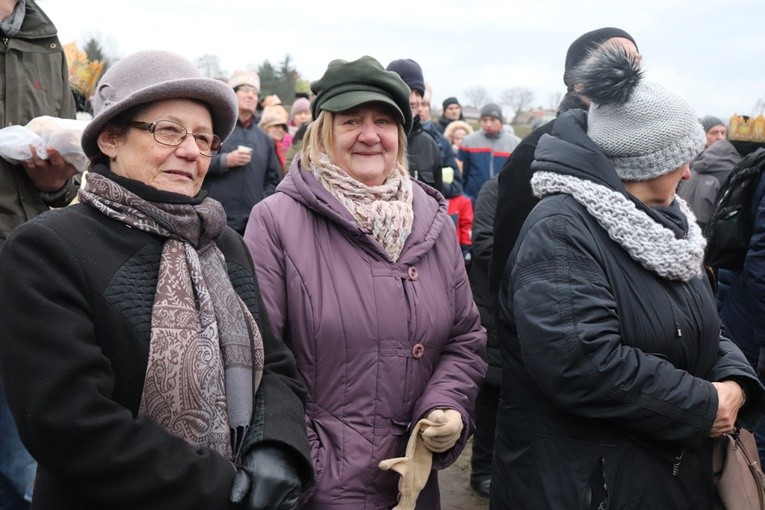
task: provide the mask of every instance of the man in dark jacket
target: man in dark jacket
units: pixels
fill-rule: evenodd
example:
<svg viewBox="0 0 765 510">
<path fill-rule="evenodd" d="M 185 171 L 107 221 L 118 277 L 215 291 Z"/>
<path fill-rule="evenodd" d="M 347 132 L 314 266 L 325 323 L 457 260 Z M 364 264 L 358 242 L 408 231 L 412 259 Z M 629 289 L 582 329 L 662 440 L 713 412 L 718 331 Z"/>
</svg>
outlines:
<svg viewBox="0 0 765 510">
<path fill-rule="evenodd" d="M 441 133 L 444 133 L 446 127 L 450 123 L 456 120 L 465 120 L 461 110 L 461 106 L 456 97 L 449 97 L 443 101 L 442 105 L 443 111 L 436 127 Z"/>
<path fill-rule="evenodd" d="M 719 268 L 718 275 L 718 306 L 727 336 L 740 347 L 750 362 L 757 369 L 760 380 L 765 380 L 765 284 L 762 279 L 765 274 L 765 178 L 761 175 L 754 190 L 750 212 L 753 223 L 753 230 L 743 268 L 738 272 Z M 730 142 L 741 157 L 746 157 L 760 149 L 765 147 L 765 137 L 751 134 L 755 131 L 748 126 L 740 130 L 731 122 Z M 761 460 L 765 460 L 765 421 L 761 421 L 754 431 Z M 741 122 L 745 124 L 754 124 L 751 120 L 742 118 Z M 721 143 L 715 142 L 713 147 Z"/>
<path fill-rule="evenodd" d="M 555 124 L 554 120 L 539 127 L 522 140 L 505 163 L 497 179 L 490 180 L 481 190 L 481 195 L 492 197 L 497 209 L 492 217 L 493 224 L 485 228 L 493 228 L 491 235 L 491 249 L 485 257 L 486 273 L 484 285 L 487 289 L 479 295 L 474 291 L 477 302 L 487 295 L 491 303 L 479 308 L 488 334 L 488 346 L 490 369 L 487 381 L 491 376 L 491 360 L 496 358 L 496 350 L 500 341 L 494 325 L 497 317 L 497 293 L 507 260 L 526 218 L 539 200 L 532 193 L 530 181 L 533 173 L 531 167 L 538 141 L 545 134 L 550 134 Z M 635 44 L 631 36 L 619 28 L 603 28 L 582 35 L 571 44 L 567 52 L 564 79 L 568 91 L 558 108 L 558 115 L 568 110 L 578 108 L 587 109 L 590 101 L 576 92 L 571 73 L 574 67 L 584 59 L 591 49 L 613 38 L 622 38 Z M 478 471 L 474 463 L 471 484 L 479 492 L 490 485 L 490 480 L 481 482 L 475 479 L 481 476 L 480 459 Z M 477 209 L 487 207 L 486 201 L 483 205 L 477 205 L 474 221 L 474 236 L 487 234 L 478 217 L 484 215 Z M 490 331 L 483 318 L 488 309 L 492 315 Z M 480 394 L 477 406 L 489 400 L 489 396 Z M 474 239 L 473 265 L 479 257 L 475 253 L 478 248 Z M 471 270 L 471 286 L 478 275 Z M 492 181 L 494 189 L 491 193 L 485 189 Z M 497 411 L 495 406 L 493 410 L 495 417 Z M 502 337 L 502 342 L 510 340 Z M 492 357 L 492 344 L 495 350 Z M 497 406 L 498 397 L 493 403 Z"/>
<path fill-rule="evenodd" d="M 438 143 L 441 158 L 442 176 L 442 194 L 448 199 L 460 196 L 463 192 L 461 173 L 456 157 L 451 145 L 444 135 L 440 132 L 430 118 L 431 112 L 430 103 L 432 96 L 432 91 L 429 84 L 425 82 L 425 93 L 422 99 L 418 113 L 422 124 L 423 130 L 429 134 Z M 453 173 L 447 169 L 453 169 Z M 446 172 L 450 173 L 447 177 Z"/>
<path fill-rule="evenodd" d="M 553 120 L 541 126 L 524 138 L 505 163 L 500 173 L 497 206 L 494 227 L 495 243 L 489 270 L 489 282 L 491 293 L 495 296 L 508 258 L 526 218 L 538 201 L 531 191 L 530 180 L 532 176 L 531 166 L 538 141 L 545 134 L 551 133 L 555 123 Z M 572 71 L 587 55 L 589 51 L 612 39 L 616 39 L 636 46 L 634 39 L 625 31 L 617 28 L 607 27 L 585 33 L 571 44 L 566 55 L 564 77 L 564 82 L 568 90 L 558 108 L 557 115 L 574 108 L 588 109 L 590 101 L 578 93 L 572 78 Z"/>
<path fill-rule="evenodd" d="M 413 114 L 413 126 L 407 137 L 407 146 L 409 170 L 412 177 L 433 187 L 440 192 L 443 192 L 441 156 L 438 144 L 429 133 L 424 130 L 419 115 L 419 110 L 425 91 L 425 85 L 422 70 L 418 63 L 410 59 L 398 59 L 389 63 L 386 70 L 396 72 L 409 87 L 411 91 L 410 96 L 410 104 Z"/>
<path fill-rule="evenodd" d="M 24 125 L 34 118 L 45 115 L 62 118 L 75 118 L 74 97 L 70 90 L 66 60 L 54 24 L 33 0 L 0 0 L 0 36 L 3 40 L 3 49 L 0 53 L 0 89 L 3 93 L 0 103 L 0 127 L 12 125 Z M 38 157 L 20 165 L 12 165 L 0 157 L 0 247 L 13 229 L 53 207 L 62 207 L 73 199 L 77 191 L 76 169 L 62 159 L 59 153 L 49 148 L 49 160 L 44 160 Z M 29 508 L 36 464 L 20 442 L 2 390 L 0 385 L 0 509 Z"/>
<path fill-rule="evenodd" d="M 476 492 L 485 497 L 489 497 L 497 409 L 500 395 L 501 373 L 501 359 L 493 310 L 495 300 L 489 289 L 488 272 L 494 244 L 493 225 L 497 202 L 498 180 L 499 175 L 495 175 L 483 185 L 478 195 L 474 212 L 472 235 L 471 265 L 469 271 L 469 278 L 472 292 L 481 317 L 481 322 L 487 332 L 487 348 L 488 368 L 486 377 L 480 389 L 476 402 L 476 429 L 473 437 L 470 485 Z"/>
<path fill-rule="evenodd" d="M 258 75 L 253 72 L 235 72 L 228 82 L 236 93 L 239 106 L 239 117 L 233 132 L 224 142 L 219 153 L 213 157 L 202 187 L 208 191 L 209 196 L 221 202 L 226 212 L 228 225 L 241 235 L 244 231 L 252 207 L 264 198 L 274 193 L 281 176 L 281 166 L 273 143 L 269 136 L 257 125 L 256 112 L 258 101 L 260 82 Z"/>
</svg>

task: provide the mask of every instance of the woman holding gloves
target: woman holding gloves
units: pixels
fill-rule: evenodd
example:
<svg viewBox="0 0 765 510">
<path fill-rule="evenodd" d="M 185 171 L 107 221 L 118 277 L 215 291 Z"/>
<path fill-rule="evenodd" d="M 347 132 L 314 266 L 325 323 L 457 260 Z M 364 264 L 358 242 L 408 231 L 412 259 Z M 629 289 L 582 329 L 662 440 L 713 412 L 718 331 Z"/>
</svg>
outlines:
<svg viewBox="0 0 765 510">
<path fill-rule="evenodd" d="M 253 208 L 244 238 L 257 264 L 256 269 L 273 327 L 295 354 L 299 373 L 308 388 L 307 424 L 317 478 L 305 508 L 327 510 L 389 509 L 396 504 L 398 475 L 378 468 L 379 462 L 404 455 L 409 435 L 422 418 L 433 423 L 423 429 L 422 442 L 433 455 L 433 472 L 427 467 L 428 482 L 419 498 L 424 508 L 440 509 L 436 472 L 456 460 L 473 428 L 472 408 L 484 370 L 485 334 L 472 298 L 453 224 L 440 193 L 411 179 L 406 166 L 406 132 L 413 125 L 408 88 L 397 74 L 384 70 L 377 60 L 367 56 L 354 61 L 332 60 L 322 78 L 312 84 L 314 121 L 308 127 L 300 160 L 295 160 L 276 193 Z"/>
</svg>

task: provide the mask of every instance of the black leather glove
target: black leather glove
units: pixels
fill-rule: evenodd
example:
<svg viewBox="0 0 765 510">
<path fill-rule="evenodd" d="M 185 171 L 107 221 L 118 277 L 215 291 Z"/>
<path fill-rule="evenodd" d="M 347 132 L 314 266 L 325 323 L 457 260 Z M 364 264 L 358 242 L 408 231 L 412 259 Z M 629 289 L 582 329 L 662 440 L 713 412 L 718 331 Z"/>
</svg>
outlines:
<svg viewBox="0 0 765 510">
<path fill-rule="evenodd" d="M 290 456 L 281 448 L 271 445 L 264 445 L 253 449 L 244 454 L 241 465 L 236 473 L 230 495 L 231 503 L 242 503 L 242 507 L 248 510 L 293 510 L 297 508 L 302 483 L 297 469 L 290 460 Z"/>
</svg>

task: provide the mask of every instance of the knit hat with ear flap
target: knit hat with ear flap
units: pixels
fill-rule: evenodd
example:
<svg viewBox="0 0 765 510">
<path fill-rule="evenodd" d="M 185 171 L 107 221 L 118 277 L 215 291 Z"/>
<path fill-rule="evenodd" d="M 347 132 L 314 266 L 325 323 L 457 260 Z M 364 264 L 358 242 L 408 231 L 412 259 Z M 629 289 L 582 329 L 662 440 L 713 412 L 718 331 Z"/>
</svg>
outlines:
<svg viewBox="0 0 765 510">
<path fill-rule="evenodd" d="M 631 54 L 621 45 L 608 44 L 592 51 L 576 70 L 576 82 L 583 86 L 582 94 L 592 100 L 589 111 L 587 134 L 612 162 L 619 177 L 625 181 L 646 181 L 665 174 L 690 161 L 705 148 L 705 134 L 693 108 L 685 98 L 676 92 L 657 83 L 643 80 L 639 56 Z"/>
</svg>

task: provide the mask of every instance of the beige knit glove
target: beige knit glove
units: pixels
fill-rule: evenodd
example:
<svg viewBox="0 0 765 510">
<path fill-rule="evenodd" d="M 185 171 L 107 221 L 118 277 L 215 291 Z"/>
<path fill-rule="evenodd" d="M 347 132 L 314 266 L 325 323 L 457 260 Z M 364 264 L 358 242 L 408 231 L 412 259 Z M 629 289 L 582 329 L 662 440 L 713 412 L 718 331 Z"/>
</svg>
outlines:
<svg viewBox="0 0 765 510">
<path fill-rule="evenodd" d="M 432 453 L 424 444 L 421 432 L 425 427 L 436 424 L 425 419 L 421 419 L 415 426 L 412 431 L 407 444 L 405 457 L 382 460 L 379 464 L 379 468 L 383 470 L 391 469 L 400 474 L 398 504 L 393 510 L 414 510 L 419 494 L 426 484 L 431 472 L 432 462 Z"/>
<path fill-rule="evenodd" d="M 460 437 L 463 427 L 462 418 L 460 413 L 453 409 L 435 409 L 428 414 L 427 421 L 434 423 L 423 430 L 422 437 L 426 447 L 434 453 L 442 453 L 452 448 Z"/>
</svg>

